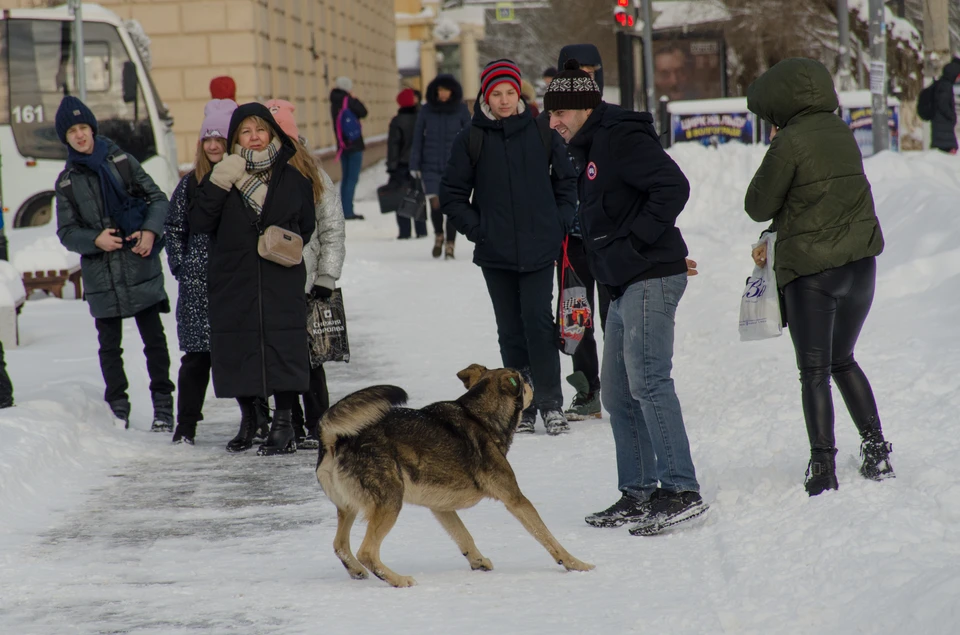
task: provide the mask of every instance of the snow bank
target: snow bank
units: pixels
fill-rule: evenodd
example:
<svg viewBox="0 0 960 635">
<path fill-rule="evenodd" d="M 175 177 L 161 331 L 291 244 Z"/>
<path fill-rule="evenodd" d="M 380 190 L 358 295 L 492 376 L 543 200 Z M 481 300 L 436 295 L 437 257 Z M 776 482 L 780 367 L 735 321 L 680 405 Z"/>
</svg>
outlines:
<svg viewBox="0 0 960 635">
<path fill-rule="evenodd" d="M 80 255 L 69 251 L 62 245 L 56 236 L 41 238 L 14 252 L 10 262 L 22 273 L 26 272 L 68 269 L 80 265 Z"/>
</svg>

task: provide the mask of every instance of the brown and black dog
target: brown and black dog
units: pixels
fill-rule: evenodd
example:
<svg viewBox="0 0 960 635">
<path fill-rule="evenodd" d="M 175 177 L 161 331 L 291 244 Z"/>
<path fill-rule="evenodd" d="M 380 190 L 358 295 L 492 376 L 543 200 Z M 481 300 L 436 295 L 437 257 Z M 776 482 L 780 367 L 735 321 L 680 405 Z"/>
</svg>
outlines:
<svg viewBox="0 0 960 635">
<path fill-rule="evenodd" d="M 470 508 L 485 498 L 498 499 L 548 551 L 556 562 L 568 570 L 587 571 L 595 567 L 577 559 L 564 549 L 546 527 L 535 508 L 522 493 L 506 456 L 523 410 L 531 404 L 533 392 L 520 373 L 509 369 L 490 370 L 476 364 L 457 373 L 468 392 L 455 401 L 433 403 L 419 410 L 400 407 L 408 400 L 405 391 L 395 386 L 375 386 L 352 393 L 329 409 L 321 422 L 322 442 L 316 473 L 321 486 L 338 510 L 338 526 L 334 543 L 335 552 L 354 579 L 365 579 L 368 571 L 396 587 L 412 586 L 415 579 L 395 573 L 380 561 L 380 545 L 394 525 L 404 502 L 428 507 L 453 539 L 474 570 L 491 571 L 493 564 L 481 554 L 455 510 Z M 361 512 L 369 524 L 356 558 L 350 548 L 350 529 Z"/>
</svg>

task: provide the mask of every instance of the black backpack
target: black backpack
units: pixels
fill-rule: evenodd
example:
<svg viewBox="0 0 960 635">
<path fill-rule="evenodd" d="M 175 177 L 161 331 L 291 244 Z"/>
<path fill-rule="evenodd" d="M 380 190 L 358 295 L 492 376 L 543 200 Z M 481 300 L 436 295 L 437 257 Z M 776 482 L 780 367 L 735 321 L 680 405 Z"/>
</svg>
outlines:
<svg viewBox="0 0 960 635">
<path fill-rule="evenodd" d="M 936 109 L 935 102 L 935 94 L 936 88 L 940 80 L 936 80 L 931 84 L 923 89 L 919 95 L 917 103 L 917 113 L 920 118 L 925 121 L 931 121 L 935 114 Z"/>
<path fill-rule="evenodd" d="M 483 142 L 483 130 L 477 126 L 471 125 L 469 133 L 469 152 L 471 167 L 475 169 L 478 163 L 481 154 Z M 538 117 L 535 121 L 540 133 L 542 141 L 548 157 L 548 168 L 552 173 L 553 137 L 553 131 L 549 126 L 549 121 Z"/>
</svg>

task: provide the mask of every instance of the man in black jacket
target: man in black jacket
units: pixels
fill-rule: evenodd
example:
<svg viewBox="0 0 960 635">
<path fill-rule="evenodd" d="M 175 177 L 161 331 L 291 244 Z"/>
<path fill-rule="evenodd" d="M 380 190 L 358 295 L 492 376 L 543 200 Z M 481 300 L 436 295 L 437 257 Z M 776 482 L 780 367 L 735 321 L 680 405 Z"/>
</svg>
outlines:
<svg viewBox="0 0 960 635">
<path fill-rule="evenodd" d="M 686 245 L 675 223 L 689 196 L 689 185 L 681 170 L 661 148 L 650 113 L 631 112 L 602 102 L 598 84 L 571 59 L 547 90 L 544 103 L 551 116 L 551 126 L 566 140 L 577 163 L 585 166 L 579 177 L 580 225 L 590 269 L 598 282 L 608 289 L 611 299 L 604 335 L 605 351 L 602 368 L 603 402 L 611 418 L 617 454 L 620 500 L 608 509 L 585 518 L 592 526 L 609 527 L 636 521 L 631 535 L 650 535 L 702 515 L 708 508 L 701 498 L 680 407 L 671 376 L 676 308 L 687 284 Z"/>
<path fill-rule="evenodd" d="M 944 67 L 941 77 L 937 82 L 934 91 L 934 113 L 931 122 L 931 146 L 945 152 L 956 154 L 958 147 L 956 133 L 957 117 L 954 90 L 954 86 L 960 79 L 960 58 L 955 58 Z"/>
</svg>

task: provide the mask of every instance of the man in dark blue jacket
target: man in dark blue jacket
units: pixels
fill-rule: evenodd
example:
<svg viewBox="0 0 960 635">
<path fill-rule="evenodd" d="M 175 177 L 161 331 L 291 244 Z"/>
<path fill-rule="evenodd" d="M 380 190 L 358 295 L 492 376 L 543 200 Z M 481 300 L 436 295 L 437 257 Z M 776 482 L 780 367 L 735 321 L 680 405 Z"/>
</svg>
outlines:
<svg viewBox="0 0 960 635">
<path fill-rule="evenodd" d="M 707 508 L 700 495 L 679 402 L 671 376 L 676 308 L 687 284 L 687 248 L 675 221 L 689 198 L 689 185 L 682 171 L 662 149 L 650 114 L 632 112 L 602 102 L 598 84 L 571 59 L 549 87 L 543 104 L 551 116 L 551 125 L 567 142 L 576 162 L 584 167 L 579 176 L 579 219 L 590 270 L 610 294 L 611 302 L 606 322 L 602 368 L 603 402 L 611 418 L 617 454 L 620 500 L 609 508 L 585 518 L 592 526 L 609 527 L 635 522 L 631 535 L 649 535 L 702 515 Z"/>
<path fill-rule="evenodd" d="M 534 388 L 534 405 L 523 414 L 517 433 L 533 433 L 538 408 L 548 434 L 557 435 L 570 430 L 562 411 L 559 354 L 552 299 L 555 264 L 561 252 L 563 238 L 573 222 L 576 205 L 576 174 L 561 139 L 547 128 L 542 130 L 520 99 L 520 70 L 510 60 L 497 60 L 487 65 L 481 76 L 481 89 L 471 126 L 461 131 L 454 141 L 448 165 L 440 185 L 440 205 L 459 232 L 475 244 L 473 261 L 482 269 L 496 317 L 502 364 L 530 374 Z M 482 143 L 471 156 L 471 136 Z M 549 155 L 544 142 L 551 143 Z"/>
</svg>

